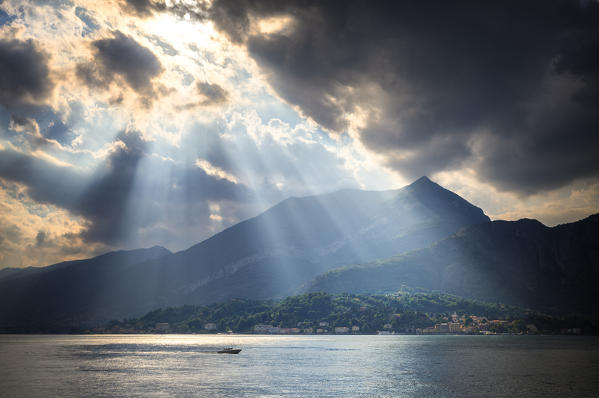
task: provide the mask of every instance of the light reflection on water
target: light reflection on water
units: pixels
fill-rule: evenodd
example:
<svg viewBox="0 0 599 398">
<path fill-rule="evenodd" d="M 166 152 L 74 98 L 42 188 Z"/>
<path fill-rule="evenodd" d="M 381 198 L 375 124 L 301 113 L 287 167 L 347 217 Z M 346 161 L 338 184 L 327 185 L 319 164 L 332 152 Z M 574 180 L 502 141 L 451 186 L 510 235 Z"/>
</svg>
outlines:
<svg viewBox="0 0 599 398">
<path fill-rule="evenodd" d="M 583 337 L 509 336 L 264 336 L 242 335 L 134 335 L 46 336 L 0 335 L 0 396 L 144 396 L 211 396 L 249 396 L 272 397 L 284 396 L 445 397 L 480 396 L 599 396 L 599 339 Z M 239 355 L 216 354 L 225 345 L 244 349 Z"/>
</svg>

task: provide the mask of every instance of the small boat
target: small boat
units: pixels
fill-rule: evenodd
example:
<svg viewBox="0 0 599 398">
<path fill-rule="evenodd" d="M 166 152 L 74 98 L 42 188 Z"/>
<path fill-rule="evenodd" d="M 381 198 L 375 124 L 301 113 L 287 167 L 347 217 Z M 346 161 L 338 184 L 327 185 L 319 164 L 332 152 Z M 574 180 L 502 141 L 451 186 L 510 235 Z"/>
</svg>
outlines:
<svg viewBox="0 0 599 398">
<path fill-rule="evenodd" d="M 217 353 L 222 354 L 222 353 L 233 354 L 237 354 L 242 350 L 240 349 L 235 349 L 231 347 L 226 347 L 221 350 L 217 351 Z"/>
</svg>

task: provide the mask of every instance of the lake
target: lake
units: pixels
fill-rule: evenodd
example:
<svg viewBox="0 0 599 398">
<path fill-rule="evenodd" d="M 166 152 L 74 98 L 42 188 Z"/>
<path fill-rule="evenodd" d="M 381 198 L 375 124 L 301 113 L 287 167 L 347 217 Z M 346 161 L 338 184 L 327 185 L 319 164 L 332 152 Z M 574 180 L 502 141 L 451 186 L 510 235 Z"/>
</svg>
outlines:
<svg viewBox="0 0 599 398">
<path fill-rule="evenodd" d="M 202 396 L 213 397 L 278 397 L 282 396 L 315 397 L 472 397 L 550 396 L 599 397 L 599 337 L 549 336 L 282 336 L 234 335 L 0 335 L 0 396 L 13 397 L 81 396 L 140 397 Z M 226 346 L 243 348 L 239 355 L 215 354 L 217 350 Z"/>
</svg>

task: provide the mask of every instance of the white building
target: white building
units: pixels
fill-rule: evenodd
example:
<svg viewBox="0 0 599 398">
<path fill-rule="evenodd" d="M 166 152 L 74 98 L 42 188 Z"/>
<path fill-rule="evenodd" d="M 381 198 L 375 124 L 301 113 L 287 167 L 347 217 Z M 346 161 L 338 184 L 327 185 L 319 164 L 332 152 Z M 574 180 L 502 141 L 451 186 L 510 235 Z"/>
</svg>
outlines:
<svg viewBox="0 0 599 398">
<path fill-rule="evenodd" d="M 270 325 L 263 324 L 259 324 L 254 326 L 253 331 L 254 329 L 254 333 L 271 334 L 277 334 L 282 333 L 280 328 Z"/>
<path fill-rule="evenodd" d="M 170 328 L 169 323 L 157 323 L 155 326 L 155 330 L 159 332 L 164 332 L 169 330 Z"/>
<path fill-rule="evenodd" d="M 215 323 L 207 323 L 204 325 L 204 329 L 207 330 L 216 330 L 217 326 Z"/>
</svg>

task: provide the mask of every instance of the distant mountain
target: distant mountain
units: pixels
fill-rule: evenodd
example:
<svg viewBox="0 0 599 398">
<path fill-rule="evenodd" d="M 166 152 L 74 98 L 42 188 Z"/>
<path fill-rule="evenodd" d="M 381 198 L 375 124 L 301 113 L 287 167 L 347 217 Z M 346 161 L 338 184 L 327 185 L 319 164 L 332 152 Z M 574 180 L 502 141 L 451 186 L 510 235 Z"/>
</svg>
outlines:
<svg viewBox="0 0 599 398">
<path fill-rule="evenodd" d="M 425 248 L 395 257 L 366 264 L 339 268 L 319 276 L 305 287 L 305 291 L 345 292 L 356 293 L 396 291 L 403 285 L 443 291 L 468 297 L 561 312 L 573 312 L 598 313 L 599 296 L 599 213 L 577 222 L 549 228 L 535 220 L 525 219 L 513 222 L 495 221 L 466 227 L 453 236 Z"/>
<path fill-rule="evenodd" d="M 69 330 L 68 328 L 102 316 L 111 316 L 115 309 L 110 307 L 110 303 L 104 300 L 111 287 L 123 272 L 133 265 L 171 254 L 167 249 L 156 246 L 148 249 L 110 252 L 90 259 L 64 262 L 45 267 L 30 267 L 20 270 L 12 268 L 8 273 L 0 274 L 0 331 L 33 332 L 44 331 L 48 332 Z"/>
<path fill-rule="evenodd" d="M 40 313 L 34 303 L 54 296 L 69 297 L 69 303 L 52 299 L 43 305 L 46 318 L 54 316 L 59 321 L 71 317 L 75 323 L 103 322 L 107 319 L 139 315 L 155 308 L 188 303 L 193 304 L 211 303 L 237 297 L 261 299 L 287 296 L 317 275 L 340 265 L 371 261 L 427 246 L 454 233 L 462 227 L 490 221 L 482 210 L 423 176 L 410 185 L 398 190 L 376 192 L 372 191 L 344 190 L 324 195 L 287 199 L 258 216 L 235 225 L 182 252 L 157 255 L 148 260 L 123 265 L 114 260 L 112 268 L 100 269 L 89 279 L 82 262 L 58 269 L 49 269 L 44 273 L 35 272 L 13 273 L 0 278 L 0 298 L 5 304 L 0 309 L 0 321 L 5 324 L 17 315 L 33 322 L 38 321 Z M 26 306 L 15 298 L 22 290 L 21 285 L 31 287 Z"/>
</svg>

